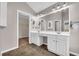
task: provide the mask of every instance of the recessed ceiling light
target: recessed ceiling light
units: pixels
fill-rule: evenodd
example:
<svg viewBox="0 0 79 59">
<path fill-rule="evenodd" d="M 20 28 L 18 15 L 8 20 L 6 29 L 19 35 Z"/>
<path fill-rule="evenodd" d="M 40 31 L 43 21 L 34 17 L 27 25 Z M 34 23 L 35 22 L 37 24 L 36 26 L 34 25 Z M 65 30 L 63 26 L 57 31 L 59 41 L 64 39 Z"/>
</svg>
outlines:
<svg viewBox="0 0 79 59">
<path fill-rule="evenodd" d="M 67 6 L 66 2 L 65 4 L 64 2 L 63 7 Z"/>
<path fill-rule="evenodd" d="M 52 11 L 55 11 L 55 9 L 52 9 Z"/>
<path fill-rule="evenodd" d="M 59 7 L 61 6 L 57 6 L 57 9 L 61 8 Z"/>
</svg>

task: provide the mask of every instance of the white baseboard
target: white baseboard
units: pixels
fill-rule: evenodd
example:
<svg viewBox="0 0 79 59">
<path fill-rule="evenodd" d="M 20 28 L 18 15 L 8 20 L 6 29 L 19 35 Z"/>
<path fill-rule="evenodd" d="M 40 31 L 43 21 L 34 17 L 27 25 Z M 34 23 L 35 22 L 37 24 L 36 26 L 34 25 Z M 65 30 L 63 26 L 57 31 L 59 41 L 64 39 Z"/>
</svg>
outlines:
<svg viewBox="0 0 79 59">
<path fill-rule="evenodd" d="M 48 44 L 46 43 L 42 43 L 46 45 Z"/>
<path fill-rule="evenodd" d="M 74 52 L 70 51 L 70 53 L 76 56 L 79 56 L 79 54 Z"/>
<path fill-rule="evenodd" d="M 7 50 L 1 51 L 1 55 L 2 54 L 9 51 L 13 50 L 18 48 L 19 47 L 15 47 L 11 48 Z"/>
<path fill-rule="evenodd" d="M 23 37 L 18 37 L 21 38 L 28 38 L 25 36 Z"/>
</svg>

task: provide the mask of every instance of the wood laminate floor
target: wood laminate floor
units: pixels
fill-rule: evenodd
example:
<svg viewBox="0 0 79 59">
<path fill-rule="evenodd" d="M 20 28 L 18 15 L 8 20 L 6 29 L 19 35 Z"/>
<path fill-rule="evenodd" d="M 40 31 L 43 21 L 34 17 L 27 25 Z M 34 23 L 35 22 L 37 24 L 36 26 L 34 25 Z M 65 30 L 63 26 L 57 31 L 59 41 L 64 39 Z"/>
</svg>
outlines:
<svg viewBox="0 0 79 59">
<path fill-rule="evenodd" d="M 28 42 L 28 38 L 22 38 L 24 39 L 20 39 L 19 42 L 19 48 L 5 53 L 3 53 L 3 56 L 58 56 L 56 54 L 52 53 L 47 50 L 47 46 L 45 45 L 43 45 L 39 47 L 34 44 L 29 44 Z"/>
</svg>

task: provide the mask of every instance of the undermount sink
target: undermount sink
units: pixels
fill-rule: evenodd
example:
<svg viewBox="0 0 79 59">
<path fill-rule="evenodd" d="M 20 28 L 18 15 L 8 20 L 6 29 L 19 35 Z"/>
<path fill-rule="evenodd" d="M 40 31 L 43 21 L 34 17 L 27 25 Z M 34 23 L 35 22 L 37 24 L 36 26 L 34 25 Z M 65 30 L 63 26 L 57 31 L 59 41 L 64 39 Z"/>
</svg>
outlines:
<svg viewBox="0 0 79 59">
<path fill-rule="evenodd" d="M 57 34 L 60 34 L 62 32 L 57 32 Z"/>
</svg>

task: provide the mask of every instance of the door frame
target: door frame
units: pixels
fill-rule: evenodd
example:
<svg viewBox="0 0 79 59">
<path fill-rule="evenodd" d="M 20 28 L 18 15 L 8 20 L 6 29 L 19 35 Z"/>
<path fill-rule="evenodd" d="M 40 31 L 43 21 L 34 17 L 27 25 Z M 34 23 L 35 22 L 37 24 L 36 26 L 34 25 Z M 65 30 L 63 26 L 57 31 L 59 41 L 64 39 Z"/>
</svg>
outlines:
<svg viewBox="0 0 79 59">
<path fill-rule="evenodd" d="M 25 15 L 23 16 L 28 16 L 29 18 L 29 32 L 30 30 L 30 26 L 31 14 L 28 13 L 20 10 L 17 10 L 17 46 L 19 49 L 19 20 L 20 14 Z"/>
</svg>

